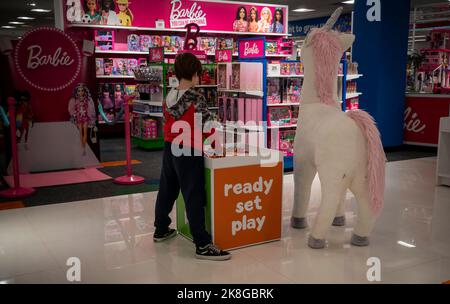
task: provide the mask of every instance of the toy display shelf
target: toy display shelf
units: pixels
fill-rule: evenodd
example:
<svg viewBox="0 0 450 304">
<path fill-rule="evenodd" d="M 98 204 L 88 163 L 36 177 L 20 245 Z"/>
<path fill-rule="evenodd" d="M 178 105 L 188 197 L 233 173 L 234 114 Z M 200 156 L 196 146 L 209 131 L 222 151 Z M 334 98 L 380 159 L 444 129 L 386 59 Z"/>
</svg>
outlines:
<svg viewBox="0 0 450 304">
<path fill-rule="evenodd" d="M 268 75 L 267 78 L 304 78 L 304 75 Z"/>
<path fill-rule="evenodd" d="M 347 93 L 346 95 L 346 99 L 350 99 L 358 97 L 362 95 L 362 93 L 358 92 L 354 93 Z"/>
<path fill-rule="evenodd" d="M 163 113 L 157 112 L 145 112 L 137 111 L 133 111 L 133 113 L 144 115 L 147 115 L 148 116 L 161 118 L 163 117 Z"/>
<path fill-rule="evenodd" d="M 267 78 L 304 78 L 304 75 L 268 75 Z M 362 74 L 349 74 L 348 76 L 347 74 L 346 80 L 348 81 L 357 79 L 363 76 Z M 338 77 L 344 77 L 344 74 L 338 74 Z"/>
<path fill-rule="evenodd" d="M 132 143 L 140 148 L 150 150 L 162 149 L 164 145 L 164 137 L 162 136 L 155 138 L 151 139 L 147 139 L 139 137 L 132 136 Z M 142 116 L 157 118 L 158 129 L 163 127 L 161 118 L 163 118 L 163 112 L 146 112 L 134 110 L 133 111 L 134 114 L 138 114 Z M 150 63 L 149 66 L 158 67 L 162 67 L 162 82 L 159 86 L 163 88 L 163 95 L 165 98 L 167 91 L 164 82 L 166 75 L 167 71 L 167 67 L 165 63 Z M 162 107 L 163 100 L 142 100 L 136 99 L 131 102 L 137 104 L 144 104 L 152 106 Z M 138 79 L 134 79 L 138 82 L 142 84 L 147 82 L 146 80 Z"/>
<path fill-rule="evenodd" d="M 98 54 L 120 55 L 138 55 L 147 56 L 149 52 L 141 51 L 137 51 L 117 50 L 96 50 L 95 53 Z M 281 54 L 266 54 L 266 57 L 271 58 L 283 58 L 290 57 L 293 55 Z M 170 56 L 174 56 L 178 54 L 179 53 L 173 52 L 165 52 L 165 55 Z M 214 53 L 207 53 L 207 56 L 216 56 L 216 54 Z M 234 53 L 232 57 L 238 57 L 238 53 Z"/>
<path fill-rule="evenodd" d="M 141 100 L 133 100 L 133 103 L 146 104 L 146 105 L 157 106 L 162 106 L 162 101 L 157 101 Z"/>
<path fill-rule="evenodd" d="M 295 128 L 298 126 L 295 124 L 291 124 L 289 125 L 279 125 L 281 126 L 275 125 L 269 126 L 266 128 L 271 129 L 284 129 Z"/>
<path fill-rule="evenodd" d="M 135 77 L 134 76 L 126 75 L 97 75 L 96 78 L 99 79 L 135 79 Z"/>
<path fill-rule="evenodd" d="M 247 90 L 231 89 L 220 89 L 219 87 L 218 92 L 221 93 L 229 93 L 244 94 L 252 96 L 262 97 L 266 96 L 265 95 L 264 91 L 251 91 Z"/>
<path fill-rule="evenodd" d="M 95 25 L 79 23 L 68 24 L 68 28 L 74 28 L 87 29 L 87 28 L 103 30 L 117 30 L 140 31 L 147 31 L 167 33 L 186 33 L 186 28 L 173 29 L 175 28 L 167 28 L 145 27 L 121 26 Z M 292 34 L 278 33 L 263 33 L 241 32 L 227 31 L 205 30 L 202 29 L 201 33 L 205 33 L 219 35 L 224 35 L 247 36 L 267 36 L 284 37 L 288 37 Z"/>
<path fill-rule="evenodd" d="M 277 104 L 267 104 L 268 107 L 272 107 L 287 106 L 300 106 L 300 103 L 279 103 Z"/>
</svg>

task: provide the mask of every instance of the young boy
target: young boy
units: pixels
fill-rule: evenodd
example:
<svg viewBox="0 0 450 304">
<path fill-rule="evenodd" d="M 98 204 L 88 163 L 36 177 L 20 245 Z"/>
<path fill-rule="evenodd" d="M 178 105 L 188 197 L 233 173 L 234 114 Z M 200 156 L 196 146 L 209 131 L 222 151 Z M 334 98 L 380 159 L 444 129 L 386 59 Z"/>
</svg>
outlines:
<svg viewBox="0 0 450 304">
<path fill-rule="evenodd" d="M 187 215 L 196 248 L 196 258 L 219 261 L 231 259 L 231 253 L 221 250 L 211 242 L 211 237 L 205 228 L 205 214 L 206 198 L 204 176 L 204 162 L 202 154 L 202 143 L 194 142 L 194 115 L 199 112 L 202 117 L 202 123 L 213 118 L 207 107 L 205 98 L 193 89 L 198 84 L 202 69 L 200 61 L 191 53 L 183 53 L 177 56 L 175 63 L 175 73 L 180 85 L 170 91 L 163 106 L 165 122 L 164 131 L 165 142 L 163 156 L 163 163 L 159 190 L 155 210 L 155 228 L 154 241 L 159 242 L 169 239 L 177 234 L 176 230 L 168 228 L 171 222 L 169 215 L 173 208 L 174 203 L 181 191 L 185 202 Z M 191 135 L 190 142 L 183 142 L 183 149 L 189 147 L 189 155 L 174 156 L 172 149 L 180 149 L 176 143 L 172 148 L 172 143 L 179 134 L 172 132 L 172 126 L 178 123 L 183 127 L 188 123 L 191 129 Z"/>
</svg>

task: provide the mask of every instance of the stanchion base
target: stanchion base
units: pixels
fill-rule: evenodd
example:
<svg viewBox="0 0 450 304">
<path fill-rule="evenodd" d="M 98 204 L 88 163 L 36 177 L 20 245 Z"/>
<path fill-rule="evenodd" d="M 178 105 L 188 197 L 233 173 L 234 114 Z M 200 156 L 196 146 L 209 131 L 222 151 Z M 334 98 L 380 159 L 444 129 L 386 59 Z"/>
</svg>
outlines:
<svg viewBox="0 0 450 304">
<path fill-rule="evenodd" d="M 114 178 L 114 183 L 122 185 L 135 185 L 139 184 L 144 183 L 145 179 L 142 177 L 134 175 L 130 175 L 132 176 L 122 176 L 115 179 Z"/>
<path fill-rule="evenodd" d="M 7 198 L 24 198 L 29 196 L 35 193 L 35 189 L 31 188 L 25 188 L 19 187 L 21 188 L 11 188 L 0 192 L 0 197 Z"/>
</svg>

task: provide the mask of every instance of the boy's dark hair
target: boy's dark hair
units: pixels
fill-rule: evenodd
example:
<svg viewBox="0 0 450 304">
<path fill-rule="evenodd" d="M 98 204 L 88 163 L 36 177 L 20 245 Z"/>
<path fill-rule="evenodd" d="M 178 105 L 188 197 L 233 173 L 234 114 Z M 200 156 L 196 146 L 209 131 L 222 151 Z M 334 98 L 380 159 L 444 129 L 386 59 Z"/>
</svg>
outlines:
<svg viewBox="0 0 450 304">
<path fill-rule="evenodd" d="M 194 55 L 190 53 L 182 53 L 177 56 L 175 62 L 174 69 L 175 67 L 175 73 L 178 80 L 185 79 L 191 81 L 194 75 L 196 74 L 200 76 L 202 72 L 202 67 L 201 63 L 198 58 Z"/>
</svg>

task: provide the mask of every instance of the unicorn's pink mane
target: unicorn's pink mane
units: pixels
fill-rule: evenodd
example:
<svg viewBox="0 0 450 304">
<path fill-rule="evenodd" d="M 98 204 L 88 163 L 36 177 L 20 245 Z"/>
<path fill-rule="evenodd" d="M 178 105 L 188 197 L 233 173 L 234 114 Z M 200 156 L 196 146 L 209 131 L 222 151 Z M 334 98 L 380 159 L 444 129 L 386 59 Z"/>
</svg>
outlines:
<svg viewBox="0 0 450 304">
<path fill-rule="evenodd" d="M 368 162 L 367 166 L 369 186 L 369 192 L 372 210 L 375 214 L 379 214 L 383 207 L 383 203 L 385 184 L 385 164 L 386 158 L 381 140 L 380 135 L 373 118 L 371 115 L 364 111 L 358 110 L 346 111 L 347 116 L 354 120 L 366 138 L 368 157 Z"/>
<path fill-rule="evenodd" d="M 339 39 L 338 32 L 334 31 L 326 31 L 322 29 L 313 29 L 310 34 L 309 40 L 313 50 L 315 67 L 316 69 L 316 76 L 315 83 L 318 96 L 321 102 L 331 106 L 337 106 L 336 98 L 333 94 L 333 85 L 337 78 L 339 62 L 342 55 L 342 51 Z"/>
</svg>

